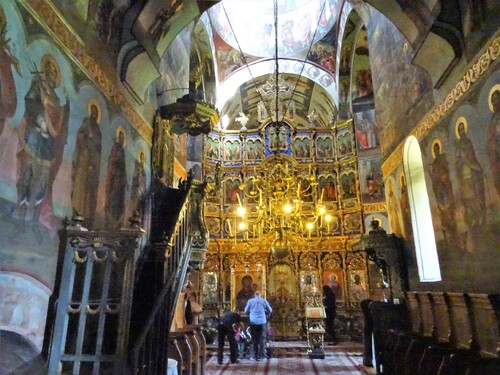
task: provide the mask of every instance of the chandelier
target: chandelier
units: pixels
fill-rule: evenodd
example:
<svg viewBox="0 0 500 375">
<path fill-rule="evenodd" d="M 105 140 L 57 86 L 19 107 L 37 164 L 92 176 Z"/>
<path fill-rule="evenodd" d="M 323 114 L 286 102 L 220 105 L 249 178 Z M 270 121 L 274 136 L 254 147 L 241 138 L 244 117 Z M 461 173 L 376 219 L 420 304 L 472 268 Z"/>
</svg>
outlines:
<svg viewBox="0 0 500 375">
<path fill-rule="evenodd" d="M 278 1 L 274 0 L 274 32 L 275 44 L 274 71 L 264 85 L 257 89 L 261 97 L 260 106 L 270 105 L 270 110 L 264 111 L 271 120 L 268 142 L 269 150 L 273 150 L 274 154 L 265 159 L 259 167 L 259 171 L 247 174 L 239 188 L 242 194 L 238 194 L 238 204 L 235 217 L 225 219 L 226 233 L 237 242 L 243 242 L 249 248 L 257 249 L 269 246 L 276 257 L 281 259 L 290 254 L 292 246 L 317 246 L 325 235 L 331 235 L 330 225 L 333 219 L 323 203 L 323 190 L 319 191 L 316 176 L 316 171 L 312 169 L 312 165 L 299 165 L 296 160 L 279 152 L 286 125 L 283 119 L 293 110 L 293 89 L 282 79 L 279 73 L 278 44 Z M 242 114 L 238 119 L 244 128 L 247 120 Z"/>
<path fill-rule="evenodd" d="M 321 241 L 323 236 L 331 234 L 331 226 L 332 217 L 323 203 L 323 189 L 318 193 L 316 176 L 311 165 L 300 168 L 295 160 L 285 155 L 277 154 L 270 157 L 262 163 L 259 174 L 255 170 L 254 174 L 246 178 L 239 188 L 243 193 L 241 198 L 238 194 L 238 205 L 235 217 L 226 219 L 226 229 L 230 237 L 256 247 L 265 246 L 270 243 L 275 257 L 282 258 L 290 252 L 292 245 L 303 246 L 316 246 Z"/>
</svg>

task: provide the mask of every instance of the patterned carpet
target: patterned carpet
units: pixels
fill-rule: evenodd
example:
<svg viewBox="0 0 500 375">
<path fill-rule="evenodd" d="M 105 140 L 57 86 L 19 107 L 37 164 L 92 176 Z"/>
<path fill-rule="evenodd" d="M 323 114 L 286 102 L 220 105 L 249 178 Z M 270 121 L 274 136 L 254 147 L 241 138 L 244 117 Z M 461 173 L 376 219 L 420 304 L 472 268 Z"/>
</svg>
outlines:
<svg viewBox="0 0 500 375">
<path fill-rule="evenodd" d="M 304 375 L 315 374 L 335 374 L 370 375 L 375 373 L 373 369 L 363 366 L 362 348 L 359 344 L 351 343 L 340 344 L 336 346 L 325 346 L 325 359 L 311 359 L 307 354 L 307 347 L 305 342 L 288 342 L 284 343 L 274 343 L 272 358 L 256 362 L 252 359 L 240 359 L 240 363 L 236 364 L 230 364 L 228 347 L 225 351 L 224 361 L 222 365 L 217 365 L 216 348 L 209 348 L 207 355 L 206 375 L 232 375 L 255 374 L 270 374 L 268 375 L 281 374 L 291 375 L 298 374 Z"/>
</svg>

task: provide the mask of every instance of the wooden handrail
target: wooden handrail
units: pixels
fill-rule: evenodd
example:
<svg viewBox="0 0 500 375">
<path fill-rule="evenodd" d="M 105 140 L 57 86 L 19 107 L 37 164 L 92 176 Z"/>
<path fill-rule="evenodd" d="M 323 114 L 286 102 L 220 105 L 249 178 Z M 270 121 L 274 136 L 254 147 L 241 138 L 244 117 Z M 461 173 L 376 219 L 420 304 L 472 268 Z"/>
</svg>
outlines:
<svg viewBox="0 0 500 375">
<path fill-rule="evenodd" d="M 136 339 L 129 354 L 129 362 L 130 372 L 134 374 L 166 374 L 168 359 L 168 343 L 170 327 L 173 320 L 176 305 L 188 267 L 191 254 L 191 236 L 189 228 L 190 208 L 189 194 L 186 194 L 186 198 L 181 208 L 170 237 L 163 242 L 164 249 L 162 258 L 163 278 L 163 283 L 149 314 Z M 155 249 L 161 244 L 156 244 Z"/>
</svg>

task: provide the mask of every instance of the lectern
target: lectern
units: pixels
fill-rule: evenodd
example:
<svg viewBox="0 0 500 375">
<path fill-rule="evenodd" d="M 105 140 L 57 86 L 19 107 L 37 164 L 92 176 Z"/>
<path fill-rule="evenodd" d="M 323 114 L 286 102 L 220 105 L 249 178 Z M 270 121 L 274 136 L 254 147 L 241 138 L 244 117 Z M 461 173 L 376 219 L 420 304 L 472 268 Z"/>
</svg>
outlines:
<svg viewBox="0 0 500 375">
<path fill-rule="evenodd" d="M 308 348 L 307 352 L 310 358 L 316 358 L 323 359 L 325 358 L 324 343 L 324 336 L 325 332 L 324 325 L 324 320 L 326 316 L 325 310 L 323 306 L 306 306 L 306 324 L 307 334 Z"/>
</svg>

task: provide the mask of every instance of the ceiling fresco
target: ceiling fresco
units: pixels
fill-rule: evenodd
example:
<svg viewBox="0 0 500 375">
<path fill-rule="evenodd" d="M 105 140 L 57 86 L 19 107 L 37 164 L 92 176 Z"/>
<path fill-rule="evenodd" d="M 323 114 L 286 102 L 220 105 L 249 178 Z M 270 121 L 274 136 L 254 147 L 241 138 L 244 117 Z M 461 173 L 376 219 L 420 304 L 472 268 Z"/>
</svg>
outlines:
<svg viewBox="0 0 500 375">
<path fill-rule="evenodd" d="M 336 31 L 339 8 L 338 0 L 301 0 L 297 1 L 281 0 L 277 2 L 278 19 L 277 26 L 277 47 L 274 20 L 273 1 L 258 1 L 258 6 L 253 2 L 232 0 L 219 2 L 207 11 L 209 21 L 205 27 L 212 30 L 215 50 L 211 52 L 216 71 L 217 87 L 217 107 L 227 122 L 220 130 L 224 132 L 237 132 L 241 127 L 236 118 L 242 114 L 249 118 L 246 130 L 258 129 L 262 123 L 258 115 L 258 105 L 263 102 L 268 113 L 270 104 L 259 94 L 257 89 L 264 84 L 270 75 L 275 75 L 276 65 L 275 53 L 278 48 L 278 71 L 289 84 L 293 92 L 291 96 L 293 115 L 288 118 L 296 128 L 308 127 L 313 117 L 320 126 L 329 126 L 331 113 L 336 111 L 338 100 L 336 72 Z M 290 33 L 292 26 L 295 31 Z"/>
<path fill-rule="evenodd" d="M 276 36 L 274 14 L 274 1 L 260 1 L 254 2 L 233 0 L 229 1 L 225 0 L 214 6 L 208 11 L 210 15 L 214 29 L 227 44 L 247 54 L 262 57 L 274 56 L 276 47 L 275 40 Z M 277 23 L 278 56 L 305 57 L 311 45 L 320 40 L 329 32 L 336 21 L 337 0 L 278 0 L 277 5 L 278 14 Z"/>
</svg>

